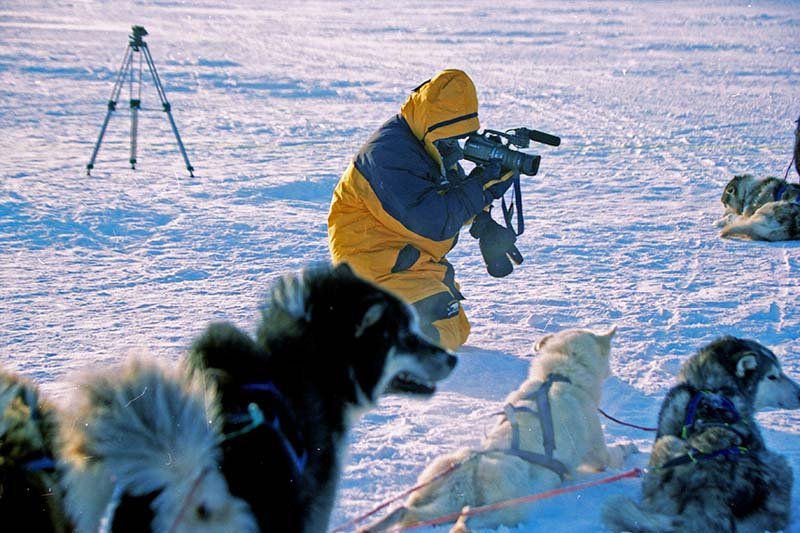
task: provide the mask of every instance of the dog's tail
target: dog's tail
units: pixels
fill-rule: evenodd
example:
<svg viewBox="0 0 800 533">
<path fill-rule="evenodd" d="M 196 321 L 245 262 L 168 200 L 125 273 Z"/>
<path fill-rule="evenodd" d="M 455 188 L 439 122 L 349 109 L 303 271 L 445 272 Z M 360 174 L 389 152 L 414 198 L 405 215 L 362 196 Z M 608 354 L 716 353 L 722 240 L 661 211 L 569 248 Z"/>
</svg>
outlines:
<svg viewBox="0 0 800 533">
<path fill-rule="evenodd" d="M 634 533 L 656 533 L 675 530 L 675 525 L 673 517 L 642 509 L 634 502 L 625 496 L 614 496 L 605 503 L 602 515 L 602 521 L 607 528 L 614 532 L 624 531 Z"/>
</svg>

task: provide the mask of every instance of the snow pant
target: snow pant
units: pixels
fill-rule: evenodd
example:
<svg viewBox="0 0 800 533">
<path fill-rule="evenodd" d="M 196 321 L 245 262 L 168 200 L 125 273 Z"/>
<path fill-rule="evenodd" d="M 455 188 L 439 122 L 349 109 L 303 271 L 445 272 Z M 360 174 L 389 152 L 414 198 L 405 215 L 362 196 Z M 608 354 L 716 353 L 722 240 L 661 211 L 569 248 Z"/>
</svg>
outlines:
<svg viewBox="0 0 800 533">
<path fill-rule="evenodd" d="M 422 331 L 433 341 L 438 343 L 449 350 L 455 351 L 466 342 L 470 332 L 470 325 L 460 301 L 463 297 L 456 282 L 454 281 L 452 267 L 447 263 L 445 268 L 438 268 L 434 270 L 408 270 L 382 277 L 378 284 L 388 289 L 412 305 L 418 314 Z"/>
</svg>

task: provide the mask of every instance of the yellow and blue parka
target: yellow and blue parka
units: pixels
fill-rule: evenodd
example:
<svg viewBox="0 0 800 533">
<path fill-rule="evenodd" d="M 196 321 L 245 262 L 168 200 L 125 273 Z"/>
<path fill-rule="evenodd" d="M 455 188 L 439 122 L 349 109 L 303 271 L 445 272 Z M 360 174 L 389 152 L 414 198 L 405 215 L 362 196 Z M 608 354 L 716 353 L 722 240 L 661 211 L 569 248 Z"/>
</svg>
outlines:
<svg viewBox="0 0 800 533">
<path fill-rule="evenodd" d="M 458 301 L 463 298 L 455 281 L 452 267 L 445 257 L 457 241 L 460 229 L 492 201 L 478 179 L 449 180 L 440 155 L 434 144 L 438 140 L 465 136 L 479 129 L 477 94 L 472 80 L 461 70 L 444 70 L 415 89 L 401 107 L 400 112 L 381 126 L 362 147 L 341 178 L 334 192 L 328 219 L 328 235 L 333 263 L 347 262 L 358 274 L 391 290 L 412 304 L 438 330 L 428 332 L 446 347 L 455 349 L 466 341 L 470 326 Z"/>
</svg>

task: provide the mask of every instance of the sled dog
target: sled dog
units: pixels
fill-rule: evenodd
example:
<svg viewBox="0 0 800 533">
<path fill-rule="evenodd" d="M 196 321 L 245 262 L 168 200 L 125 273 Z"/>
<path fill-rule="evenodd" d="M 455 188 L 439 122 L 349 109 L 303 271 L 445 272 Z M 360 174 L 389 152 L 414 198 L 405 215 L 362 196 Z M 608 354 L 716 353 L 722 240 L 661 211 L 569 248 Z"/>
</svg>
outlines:
<svg viewBox="0 0 800 533">
<path fill-rule="evenodd" d="M 247 503 L 231 494 L 225 479 L 219 470 L 221 436 L 217 404 L 213 389 L 181 373 L 170 371 L 144 359 L 131 359 L 124 366 L 85 376 L 79 385 L 76 410 L 65 414 L 61 421 L 62 449 L 60 455 L 63 463 L 66 509 L 78 532 L 135 531 L 224 533 L 232 531 L 257 532 L 258 528 Z"/>
<path fill-rule="evenodd" d="M 254 338 L 230 324 L 214 323 L 196 340 L 188 358 L 188 365 L 218 384 L 225 421 L 224 433 L 237 436 L 224 440 L 222 471 L 235 494 L 249 502 L 263 531 L 325 532 L 332 508 L 348 431 L 355 415 L 375 405 L 384 393 L 407 393 L 424 396 L 434 394 L 436 383 L 450 375 L 457 358 L 420 334 L 413 309 L 388 292 L 356 276 L 345 263 L 335 267 L 320 266 L 280 279 L 274 286 Z"/>
<path fill-rule="evenodd" d="M 41 398 L 38 388 L 26 379 L 10 372 L 0 371 L 0 515 L 9 524 L 25 524 L 25 528 L 35 531 L 67 532 L 71 530 L 63 510 L 63 494 L 60 489 L 58 473 L 55 468 L 55 451 L 57 440 L 57 413 L 53 406 Z"/>
<path fill-rule="evenodd" d="M 800 239 L 800 184 L 788 183 L 784 180 L 773 177 L 759 179 L 751 175 L 737 175 L 727 184 L 721 198 L 726 213 L 718 224 L 723 227 L 720 234 L 723 237 L 743 237 L 755 240 L 778 241 Z"/>
<path fill-rule="evenodd" d="M 753 415 L 759 407 L 798 408 L 800 387 L 782 373 L 776 357 L 769 349 L 755 341 L 726 336 L 715 340 L 685 362 L 678 375 L 678 384 L 669 391 L 660 410 L 657 435 L 643 483 L 643 500 L 639 505 L 624 497 L 611 498 L 604 507 L 603 521 L 612 531 L 653 532 L 716 530 L 734 532 L 757 532 L 782 530 L 788 525 L 793 477 L 791 468 L 785 458 L 767 449 Z"/>
<path fill-rule="evenodd" d="M 534 344 L 535 355 L 527 379 L 506 398 L 501 419 L 488 434 L 478 450 L 463 448 L 435 459 L 420 475 L 418 484 L 428 483 L 445 470 L 453 469 L 411 495 L 403 505 L 365 530 L 380 531 L 399 526 L 407 527 L 417 522 L 459 513 L 464 506 L 481 506 L 557 487 L 566 478 L 574 476 L 577 471 L 592 472 L 621 467 L 628 456 L 636 451 L 635 446 L 626 444 L 607 447 L 598 415 L 603 382 L 610 374 L 610 342 L 617 328 L 613 327 L 602 334 L 580 329 L 566 330 L 546 336 Z M 531 507 L 516 506 L 469 518 L 469 527 L 497 527 L 502 524 L 511 527 L 523 521 Z"/>
</svg>

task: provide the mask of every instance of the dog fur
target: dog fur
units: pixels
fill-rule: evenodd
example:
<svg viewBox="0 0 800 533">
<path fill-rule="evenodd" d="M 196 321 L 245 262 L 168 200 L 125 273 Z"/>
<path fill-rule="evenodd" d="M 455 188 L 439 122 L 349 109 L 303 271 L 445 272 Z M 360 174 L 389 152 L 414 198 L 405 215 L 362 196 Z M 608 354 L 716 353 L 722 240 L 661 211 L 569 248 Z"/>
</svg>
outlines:
<svg viewBox="0 0 800 533">
<path fill-rule="evenodd" d="M 678 384 L 669 391 L 660 410 L 657 435 L 643 484 L 643 501 L 639 505 L 624 497 L 611 498 L 604 507 L 603 521 L 612 531 L 652 532 L 720 530 L 740 533 L 782 530 L 788 525 L 793 479 L 791 468 L 785 458 L 767 449 L 753 415 L 759 407 L 797 408 L 800 401 L 798 385 L 784 376 L 774 354 L 758 342 L 734 337 L 722 337 L 706 346 L 684 363 L 678 376 Z M 687 427 L 687 408 L 697 393 L 699 398 L 695 421 Z M 696 460 L 669 466 L 668 462 L 690 457 L 690 451 Z M 747 450 L 738 452 L 741 445 Z M 725 455 L 697 455 L 720 453 Z"/>
<path fill-rule="evenodd" d="M 113 368 L 85 376 L 78 388 L 76 409 L 63 417 L 61 432 L 63 441 L 60 455 L 63 467 L 66 508 L 78 532 L 115 531 L 154 531 L 223 533 L 232 531 L 251 532 L 258 531 L 255 519 L 244 501 L 231 495 L 226 482 L 219 470 L 221 437 L 217 404 L 213 389 L 193 379 L 144 359 L 132 359 L 120 368 Z"/>
<path fill-rule="evenodd" d="M 721 198 L 726 213 L 717 225 L 724 226 L 719 234 L 723 237 L 742 237 L 754 240 L 777 241 L 800 239 L 800 184 L 788 183 L 784 180 L 773 177 L 761 179 L 746 174 L 736 176 L 727 184 Z"/>
<path fill-rule="evenodd" d="M 348 431 L 356 414 L 374 406 L 383 393 L 398 392 L 427 396 L 434 393 L 436 382 L 448 376 L 456 364 L 456 357 L 422 337 L 412 308 L 385 290 L 356 276 L 345 263 L 334 267 L 322 266 L 280 279 L 274 287 L 254 339 L 230 324 L 212 324 L 195 343 L 187 364 L 218 385 L 226 421 L 223 432 L 239 434 L 224 441 L 222 471 L 235 494 L 249 502 L 263 531 L 325 532 L 334 501 Z M 243 417 L 255 409 L 265 421 L 242 433 Z"/>
<path fill-rule="evenodd" d="M 545 336 L 533 346 L 538 355 L 532 361 L 527 379 L 507 397 L 505 404 L 537 410 L 536 402 L 526 397 L 541 387 L 551 374 L 559 374 L 569 378 L 570 382 L 553 382 L 548 393 L 554 428 L 555 446 L 553 456 L 567 467 L 570 477 L 579 472 L 595 472 L 610 468 L 620 468 L 629 455 L 637 450 L 635 446 L 627 444 L 607 447 L 597 411 L 604 379 L 610 375 L 610 343 L 616 327 L 602 333 L 573 329 Z M 413 493 L 402 506 L 383 519 L 368 527 L 366 531 L 380 531 L 399 526 L 409 526 L 417 522 L 459 513 L 464 506 L 481 506 L 557 487 L 562 480 L 554 471 L 504 452 L 510 448 L 513 431 L 508 419 L 504 419 L 490 431 L 479 450 L 463 448 L 435 459 L 419 476 L 418 484 L 426 483 L 453 465 L 460 465 L 451 472 Z M 524 520 L 530 511 L 530 506 L 513 506 L 503 510 L 474 516 L 469 519 L 469 527 L 513 526 Z M 543 451 L 542 425 L 534 414 L 522 412 L 515 415 L 519 427 L 520 449 L 539 453 Z M 463 518 L 455 528 L 461 532 L 466 528 Z"/>
<path fill-rule="evenodd" d="M 37 387 L 27 379 L 7 371 L 0 371 L 0 514 L 7 523 L 25 524 L 26 529 L 59 533 L 70 531 L 69 522 L 63 510 L 63 495 L 59 483 L 59 477 L 54 465 L 57 436 L 57 412 L 54 407 L 42 399 Z"/>
</svg>

